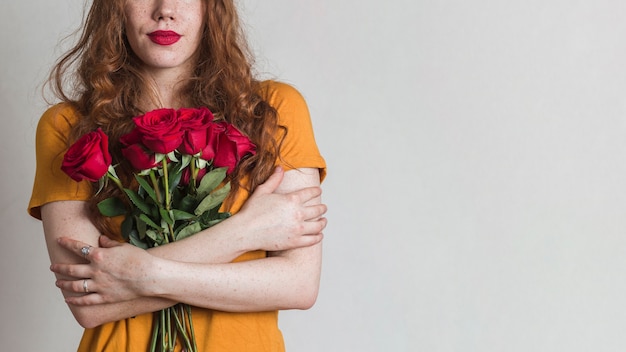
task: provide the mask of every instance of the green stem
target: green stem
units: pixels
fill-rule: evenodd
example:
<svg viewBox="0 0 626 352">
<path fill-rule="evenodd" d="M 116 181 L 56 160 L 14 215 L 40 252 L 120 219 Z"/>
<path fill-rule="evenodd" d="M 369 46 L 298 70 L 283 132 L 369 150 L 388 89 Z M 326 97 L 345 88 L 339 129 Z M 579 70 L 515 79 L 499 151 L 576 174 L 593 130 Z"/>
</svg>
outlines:
<svg viewBox="0 0 626 352">
<path fill-rule="evenodd" d="M 158 340 L 158 335 L 160 327 L 159 320 L 157 316 L 158 313 L 154 313 L 154 324 L 151 342 L 150 348 L 150 352 L 156 352 L 156 348 Z"/>
<path fill-rule="evenodd" d="M 186 304 L 184 306 L 187 311 L 187 316 L 189 323 L 189 331 L 190 329 L 191 340 L 193 344 L 193 350 L 190 351 L 196 352 L 198 351 L 194 329 L 192 317 L 192 313 L 191 306 Z"/>
<path fill-rule="evenodd" d="M 181 333 L 183 341 L 185 345 L 188 352 L 195 352 L 197 351 L 193 349 L 187 333 L 186 328 L 182 325 L 185 320 L 184 310 L 180 307 L 183 314 L 181 320 L 181 316 L 180 318 L 177 313 L 174 314 L 175 320 L 177 327 L 178 331 Z"/>
<path fill-rule="evenodd" d="M 167 308 L 167 317 L 166 315 L 168 342 L 168 352 L 173 352 L 176 341 L 172 328 L 172 315 L 173 313 L 172 308 Z"/>
<path fill-rule="evenodd" d="M 170 210 L 171 210 L 170 198 L 171 198 L 169 190 L 169 172 L 166 158 L 164 158 L 162 162 L 163 166 L 163 171 L 165 199 L 165 209 L 169 211 Z"/>
<path fill-rule="evenodd" d="M 118 187 L 122 192 L 124 192 L 124 188 L 119 179 L 113 175 L 111 173 L 107 172 L 107 177 L 113 181 Z"/>
<path fill-rule="evenodd" d="M 158 204 L 162 202 L 162 198 L 160 190 L 157 179 L 156 178 L 154 170 L 151 170 L 149 175 L 150 177 L 151 182 L 152 182 L 155 193 L 157 200 Z"/>
<path fill-rule="evenodd" d="M 166 310 L 161 310 L 160 314 L 161 324 L 161 343 L 162 351 L 168 351 L 167 341 L 166 318 Z"/>
<path fill-rule="evenodd" d="M 191 175 L 189 185 L 190 192 L 188 192 L 192 195 L 196 195 L 197 194 L 196 183 L 197 178 L 199 171 L 199 170 L 196 165 L 196 163 L 197 157 L 192 157 L 190 164 L 190 173 Z"/>
</svg>

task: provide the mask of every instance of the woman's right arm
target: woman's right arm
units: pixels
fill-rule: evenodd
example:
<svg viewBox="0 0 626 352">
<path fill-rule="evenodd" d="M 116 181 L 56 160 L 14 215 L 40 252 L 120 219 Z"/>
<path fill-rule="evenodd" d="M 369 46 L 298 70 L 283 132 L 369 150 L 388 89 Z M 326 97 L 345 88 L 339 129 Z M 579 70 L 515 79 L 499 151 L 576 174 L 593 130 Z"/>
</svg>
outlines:
<svg viewBox="0 0 626 352">
<path fill-rule="evenodd" d="M 258 249 L 273 251 L 304 247 L 318 243 L 322 238 L 321 232 L 327 221 L 320 217 L 326 210 L 325 205 L 305 206 L 306 201 L 319 196 L 321 190 L 317 187 L 308 188 L 286 195 L 273 193 L 282 180 L 283 173 L 280 169 L 253 193 L 240 212 L 219 224 L 184 240 L 148 250 L 153 255 L 172 260 L 200 263 L 227 263 L 245 252 Z M 76 201 L 59 201 L 46 204 L 41 209 L 46 240 L 52 264 L 63 264 L 82 263 L 82 259 L 60 246 L 56 240 L 61 237 L 69 237 L 98 247 L 100 234 L 89 219 L 86 202 Z M 78 306 L 70 305 L 70 309 L 78 322 L 84 327 L 94 327 L 103 322 L 114 321 L 141 314 L 157 311 L 175 304 L 177 302 L 159 298 L 142 298 L 123 302 L 90 306 Z M 299 229 L 299 236 L 293 236 L 295 229 Z M 72 293 L 62 292 L 67 297 Z"/>
<path fill-rule="evenodd" d="M 49 255 L 52 264 L 65 263 L 85 263 L 81 258 L 63 248 L 58 244 L 57 238 L 67 236 L 80 240 L 97 247 L 100 234 L 88 218 L 88 204 L 80 201 L 59 201 L 48 203 L 41 207 L 42 221 Z M 130 301 L 91 307 L 80 307 L 68 304 L 71 311 L 78 323 L 85 328 L 92 328 L 99 325 L 97 318 L 101 321 L 114 321 L 122 318 L 160 310 L 176 303 L 165 299 L 147 298 L 140 302 Z M 62 290 L 64 297 L 83 295 Z M 56 273 L 57 279 L 69 278 Z"/>
</svg>

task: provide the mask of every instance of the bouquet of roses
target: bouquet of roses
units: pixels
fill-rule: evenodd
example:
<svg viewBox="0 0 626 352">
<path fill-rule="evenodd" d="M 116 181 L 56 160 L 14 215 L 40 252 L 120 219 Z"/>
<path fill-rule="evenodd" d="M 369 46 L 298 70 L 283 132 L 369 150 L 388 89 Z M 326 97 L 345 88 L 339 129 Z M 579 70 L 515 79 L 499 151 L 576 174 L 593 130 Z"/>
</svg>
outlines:
<svg viewBox="0 0 626 352">
<path fill-rule="evenodd" d="M 230 191 L 230 182 L 223 183 L 227 174 L 231 173 L 242 158 L 255 154 L 255 145 L 230 123 L 215 120 L 208 108 L 182 108 L 177 110 L 171 109 L 158 109 L 133 118 L 136 126 L 131 132 L 121 137 L 122 153 L 136 171 L 134 175 L 138 185 L 137 189 L 125 188 L 116 173 L 108 147 L 108 137 L 102 130 L 98 129 L 81 137 L 66 152 L 61 169 L 76 181 L 87 180 L 100 183 L 100 190 L 108 181 L 112 181 L 122 190 L 127 202 L 115 197 L 106 199 L 97 205 L 102 215 L 110 217 L 125 215 L 121 231 L 124 238 L 133 245 L 146 249 L 182 239 L 214 225 L 231 215 L 219 211 L 221 204 Z M 156 312 L 150 351 L 172 351 L 180 338 L 187 351 L 196 351 L 190 307 L 184 303 Z"/>
</svg>

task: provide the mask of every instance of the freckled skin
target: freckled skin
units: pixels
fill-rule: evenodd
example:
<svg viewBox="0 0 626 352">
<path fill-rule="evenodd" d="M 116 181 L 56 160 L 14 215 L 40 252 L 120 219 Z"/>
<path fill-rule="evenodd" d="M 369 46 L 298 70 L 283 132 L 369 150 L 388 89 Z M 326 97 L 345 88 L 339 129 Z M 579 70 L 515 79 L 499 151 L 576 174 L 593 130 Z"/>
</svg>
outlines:
<svg viewBox="0 0 626 352">
<path fill-rule="evenodd" d="M 135 0 L 129 0 L 125 7 L 127 19 L 125 23 L 127 37 L 133 52 L 144 62 L 146 71 L 156 73 L 166 69 L 170 72 L 187 73 L 195 61 L 195 54 L 200 42 L 203 30 L 204 3 L 200 0 L 177 1 L 175 0 L 165 1 L 158 7 L 155 1 Z M 153 42 L 147 35 L 158 30 L 173 31 L 181 35 L 180 40 L 172 45 L 160 45 Z"/>
</svg>

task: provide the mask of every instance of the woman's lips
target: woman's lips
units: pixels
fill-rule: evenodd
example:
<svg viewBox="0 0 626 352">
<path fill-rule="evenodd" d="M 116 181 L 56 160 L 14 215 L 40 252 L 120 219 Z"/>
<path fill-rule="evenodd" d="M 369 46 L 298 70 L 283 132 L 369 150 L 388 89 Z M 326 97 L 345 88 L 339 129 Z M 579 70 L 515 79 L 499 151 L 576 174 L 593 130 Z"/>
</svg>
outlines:
<svg viewBox="0 0 626 352">
<path fill-rule="evenodd" d="M 166 45 L 171 45 L 177 42 L 182 36 L 173 31 L 162 31 L 158 30 L 160 31 L 155 31 L 148 34 L 148 36 L 151 40 L 153 42 L 159 45 L 168 46 Z"/>
</svg>

